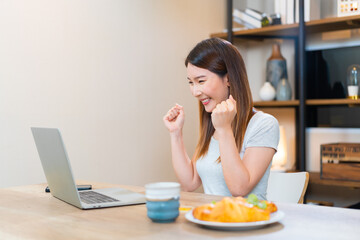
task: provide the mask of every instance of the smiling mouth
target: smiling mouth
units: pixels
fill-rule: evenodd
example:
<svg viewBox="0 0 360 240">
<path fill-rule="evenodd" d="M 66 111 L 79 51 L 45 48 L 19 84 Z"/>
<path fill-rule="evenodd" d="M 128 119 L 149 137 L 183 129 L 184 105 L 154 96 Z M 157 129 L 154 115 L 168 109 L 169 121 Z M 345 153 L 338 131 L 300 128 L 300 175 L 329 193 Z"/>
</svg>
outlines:
<svg viewBox="0 0 360 240">
<path fill-rule="evenodd" d="M 199 100 L 204 104 L 202 105 L 206 105 L 210 102 L 210 98 L 205 98 L 207 99 L 203 99 Z"/>
</svg>

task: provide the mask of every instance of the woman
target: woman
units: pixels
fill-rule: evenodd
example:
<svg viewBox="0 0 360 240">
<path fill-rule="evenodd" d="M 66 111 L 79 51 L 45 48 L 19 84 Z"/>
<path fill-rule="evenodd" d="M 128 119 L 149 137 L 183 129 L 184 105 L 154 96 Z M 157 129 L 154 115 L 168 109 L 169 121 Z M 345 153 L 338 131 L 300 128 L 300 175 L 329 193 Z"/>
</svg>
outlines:
<svg viewBox="0 0 360 240">
<path fill-rule="evenodd" d="M 252 192 L 262 199 L 266 199 L 267 182 L 272 158 L 276 151 L 279 139 L 279 128 L 277 120 L 273 117 L 260 111 L 255 111 L 249 86 L 244 62 L 238 50 L 229 42 L 216 38 L 211 38 L 198 43 L 186 58 L 187 76 L 191 92 L 199 101 L 200 125 L 200 135 L 193 159 L 189 159 L 183 143 L 182 130 L 185 118 L 183 107 L 177 104 L 168 111 L 163 120 L 170 133 L 171 138 L 172 158 L 173 166 L 178 179 L 184 191 L 195 191 L 202 183 L 206 194 L 211 194 L 229 196 L 245 196 Z"/>
</svg>

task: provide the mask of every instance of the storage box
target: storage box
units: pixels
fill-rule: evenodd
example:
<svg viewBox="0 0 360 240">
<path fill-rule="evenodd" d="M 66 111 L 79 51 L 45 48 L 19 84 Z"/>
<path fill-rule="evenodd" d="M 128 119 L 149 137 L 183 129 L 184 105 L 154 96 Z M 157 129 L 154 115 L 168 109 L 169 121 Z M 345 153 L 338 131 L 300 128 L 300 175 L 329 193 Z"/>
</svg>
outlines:
<svg viewBox="0 0 360 240">
<path fill-rule="evenodd" d="M 321 164 L 321 178 L 326 179 L 348 180 L 351 181 L 360 181 L 360 143 L 333 143 L 329 144 L 321 144 L 321 154 L 320 158 Z"/>
<path fill-rule="evenodd" d="M 337 16 L 340 17 L 348 16 L 359 15 L 360 13 L 360 0 L 338 0 L 337 3 Z"/>
</svg>

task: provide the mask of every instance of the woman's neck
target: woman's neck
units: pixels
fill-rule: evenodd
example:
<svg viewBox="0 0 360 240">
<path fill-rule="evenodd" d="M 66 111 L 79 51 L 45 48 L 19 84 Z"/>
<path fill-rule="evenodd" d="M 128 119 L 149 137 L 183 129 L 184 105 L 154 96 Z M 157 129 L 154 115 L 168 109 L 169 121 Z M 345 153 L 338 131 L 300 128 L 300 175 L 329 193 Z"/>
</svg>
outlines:
<svg viewBox="0 0 360 240">
<path fill-rule="evenodd" d="M 218 140 L 218 137 L 216 129 L 214 133 L 212 136 L 215 140 Z"/>
</svg>

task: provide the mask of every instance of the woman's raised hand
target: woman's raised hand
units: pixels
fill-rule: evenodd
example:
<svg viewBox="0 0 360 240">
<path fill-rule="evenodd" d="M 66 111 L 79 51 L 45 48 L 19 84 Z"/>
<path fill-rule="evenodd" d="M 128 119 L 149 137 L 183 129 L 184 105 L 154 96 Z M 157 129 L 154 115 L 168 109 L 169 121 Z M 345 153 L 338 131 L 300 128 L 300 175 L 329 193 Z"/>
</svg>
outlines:
<svg viewBox="0 0 360 240">
<path fill-rule="evenodd" d="M 177 104 L 175 106 L 171 108 L 163 118 L 164 123 L 170 133 L 174 133 L 179 132 L 182 130 L 184 124 L 185 116 L 183 107 Z"/>
<path fill-rule="evenodd" d="M 216 105 L 215 109 L 212 112 L 211 117 L 213 125 L 216 130 L 227 129 L 227 128 L 231 129 L 231 124 L 237 112 L 236 106 L 236 102 L 232 96 L 231 94 L 229 98 L 229 99 L 220 103 Z"/>
</svg>

